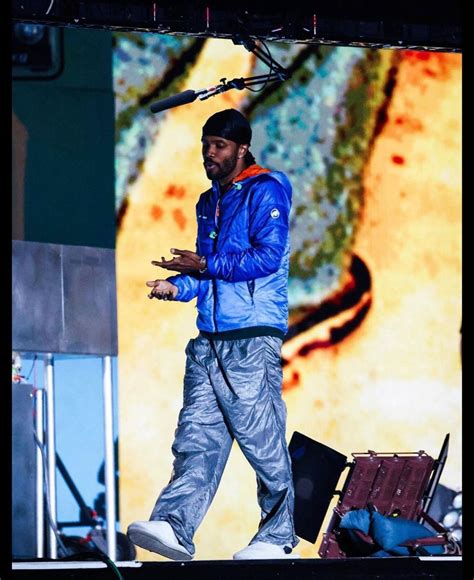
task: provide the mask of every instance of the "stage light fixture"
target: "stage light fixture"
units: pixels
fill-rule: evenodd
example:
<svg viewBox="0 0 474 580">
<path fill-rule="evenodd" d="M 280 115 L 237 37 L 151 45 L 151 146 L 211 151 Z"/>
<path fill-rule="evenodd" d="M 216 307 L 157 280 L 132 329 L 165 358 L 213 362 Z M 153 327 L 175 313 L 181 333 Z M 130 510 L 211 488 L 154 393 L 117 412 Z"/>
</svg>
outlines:
<svg viewBox="0 0 474 580">
<path fill-rule="evenodd" d="M 63 66 L 63 50 L 62 46 L 63 40 L 61 28 L 32 23 L 19 23 L 13 24 L 11 31 L 12 47 L 11 55 L 12 61 L 12 78 L 16 80 L 53 79 L 61 74 Z"/>
<path fill-rule="evenodd" d="M 16 23 L 14 26 L 14 33 L 18 41 L 30 46 L 39 43 L 44 38 L 46 31 L 46 27 L 43 25 L 28 23 Z"/>
</svg>

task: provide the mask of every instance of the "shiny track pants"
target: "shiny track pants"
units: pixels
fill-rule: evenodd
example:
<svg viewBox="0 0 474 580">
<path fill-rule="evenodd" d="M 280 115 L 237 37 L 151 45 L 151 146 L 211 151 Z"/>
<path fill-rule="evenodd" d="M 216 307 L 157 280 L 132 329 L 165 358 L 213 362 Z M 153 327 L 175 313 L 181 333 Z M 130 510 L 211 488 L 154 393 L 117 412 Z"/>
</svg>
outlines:
<svg viewBox="0 0 474 580">
<path fill-rule="evenodd" d="M 262 512 L 258 531 L 249 543 L 260 541 L 293 547 L 298 543 L 293 524 L 294 493 L 290 459 L 285 438 L 286 408 L 281 396 L 282 374 L 280 359 L 282 339 L 268 336 L 234 340 L 212 340 L 199 336 L 188 343 L 184 387 L 183 407 L 180 412 L 172 450 L 175 458 L 171 480 L 161 493 L 151 515 L 150 520 L 166 520 L 171 524 L 180 542 L 193 555 L 195 551 L 192 537 L 206 513 L 218 488 L 234 439 L 257 474 L 257 499 Z"/>
</svg>

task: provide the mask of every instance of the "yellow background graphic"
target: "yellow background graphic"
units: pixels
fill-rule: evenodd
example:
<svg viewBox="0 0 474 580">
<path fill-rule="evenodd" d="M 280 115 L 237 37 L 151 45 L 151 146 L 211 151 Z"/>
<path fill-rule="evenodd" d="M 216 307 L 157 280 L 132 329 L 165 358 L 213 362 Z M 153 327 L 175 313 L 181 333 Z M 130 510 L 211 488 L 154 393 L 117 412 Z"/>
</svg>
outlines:
<svg viewBox="0 0 474 580">
<path fill-rule="evenodd" d="M 460 352 L 461 292 L 461 58 L 459 54 L 440 55 L 430 61 L 431 74 L 426 74 L 427 61 L 407 52 L 401 58 L 385 124 L 375 140 L 362 175 L 364 204 L 352 251 L 363 258 L 372 276 L 371 306 L 360 326 L 340 343 L 301 354 L 301 347 L 323 337 L 328 327 L 318 324 L 284 343 L 283 355 L 286 360 L 284 397 L 288 410 L 287 439 L 296 430 L 347 455 L 371 449 L 380 452 L 425 451 L 436 458 L 446 433 L 451 435 L 450 452 L 440 483 L 457 490 L 461 485 L 461 359 Z M 200 137 L 202 125 L 211 114 L 228 107 L 240 108 L 245 92 L 231 91 L 211 99 L 164 112 L 159 134 L 147 152 L 140 174 L 127 190 L 127 206 L 118 233 L 117 254 L 119 347 L 120 511 L 123 529 L 133 521 L 148 519 L 160 491 L 168 483 L 172 468 L 171 446 L 181 405 L 186 343 L 197 335 L 195 303 L 149 301 L 145 281 L 168 277 L 166 272 L 151 265 L 151 261 L 169 256 L 169 248 L 195 249 L 195 205 L 200 193 L 210 186 L 202 166 Z M 255 475 L 235 445 L 217 495 L 195 538 L 197 559 L 225 559 L 249 543 L 259 523 Z M 249 77 L 254 61 L 242 48 L 218 40 L 207 40 L 181 90 L 212 85 L 218 78 Z M 321 533 L 315 546 L 303 539 L 295 550 L 305 557 L 316 557 Z M 137 560 L 161 560 L 160 556 L 138 549 Z"/>
</svg>

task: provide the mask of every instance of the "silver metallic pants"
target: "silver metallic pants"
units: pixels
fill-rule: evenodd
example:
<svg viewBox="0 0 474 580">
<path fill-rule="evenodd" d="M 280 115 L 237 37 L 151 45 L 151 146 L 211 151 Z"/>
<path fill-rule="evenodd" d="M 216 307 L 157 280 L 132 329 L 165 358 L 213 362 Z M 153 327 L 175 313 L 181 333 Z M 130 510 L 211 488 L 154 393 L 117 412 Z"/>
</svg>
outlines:
<svg viewBox="0 0 474 580">
<path fill-rule="evenodd" d="M 257 499 L 262 512 L 258 531 L 250 543 L 260 541 L 293 547 L 298 543 L 293 524 L 294 493 L 291 466 L 285 435 L 286 407 L 281 395 L 282 375 L 280 356 L 282 342 L 279 338 L 267 336 L 235 340 L 209 340 L 199 335 L 190 341 L 186 349 L 187 360 L 184 381 L 184 403 L 180 412 L 172 450 L 175 458 L 171 480 L 161 493 L 151 515 L 150 520 L 165 520 L 169 522 L 180 542 L 190 553 L 194 554 L 193 536 L 206 513 L 218 488 L 234 439 L 257 474 Z"/>
</svg>

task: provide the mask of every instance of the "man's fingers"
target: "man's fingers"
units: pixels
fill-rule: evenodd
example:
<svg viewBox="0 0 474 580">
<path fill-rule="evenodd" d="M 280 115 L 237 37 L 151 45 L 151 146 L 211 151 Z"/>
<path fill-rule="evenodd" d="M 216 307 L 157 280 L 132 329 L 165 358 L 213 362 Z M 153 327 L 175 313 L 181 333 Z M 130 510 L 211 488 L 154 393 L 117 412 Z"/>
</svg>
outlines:
<svg viewBox="0 0 474 580">
<path fill-rule="evenodd" d="M 154 280 L 152 281 L 147 281 L 146 284 L 147 287 L 152 288 L 148 295 L 148 299 L 156 298 L 160 300 L 174 300 L 174 287 L 170 283 L 165 280 Z"/>
<path fill-rule="evenodd" d="M 152 292 L 148 294 L 149 299 L 156 298 L 160 300 L 171 300 L 173 299 L 173 295 L 171 291 L 165 292 L 160 292 L 156 293 Z"/>
<path fill-rule="evenodd" d="M 171 262 L 163 263 L 158 263 L 154 265 L 156 265 L 163 268 L 163 269 L 181 272 L 185 272 L 189 270 L 189 266 L 176 262 L 170 261 Z"/>
<path fill-rule="evenodd" d="M 152 288 L 150 294 L 156 296 L 157 293 L 161 293 L 165 291 L 168 291 L 163 288 L 163 282 L 165 281 L 159 280 L 155 280 L 153 281 L 148 281 L 146 282 L 146 286 Z"/>
<path fill-rule="evenodd" d="M 188 250 L 182 250 L 174 248 L 171 248 L 170 251 L 173 254 L 185 256 L 188 256 L 193 253 L 194 252 L 192 252 Z"/>
<path fill-rule="evenodd" d="M 197 256 L 194 252 L 187 250 L 182 250 L 174 248 L 171 248 L 171 253 L 175 255 L 171 260 L 166 260 L 163 256 L 160 261 L 155 260 L 151 261 L 152 265 L 158 266 L 167 269 L 171 269 L 179 272 L 183 272 L 184 268 L 189 269 L 190 266 L 194 266 L 195 261 Z M 190 270 L 194 270 L 197 268 L 194 267 Z M 191 262 L 188 260 L 191 259 Z"/>
<path fill-rule="evenodd" d="M 149 287 L 151 287 L 155 289 L 159 289 L 159 287 L 166 281 L 162 280 L 155 280 L 151 281 L 147 281 L 146 284 Z"/>
</svg>

